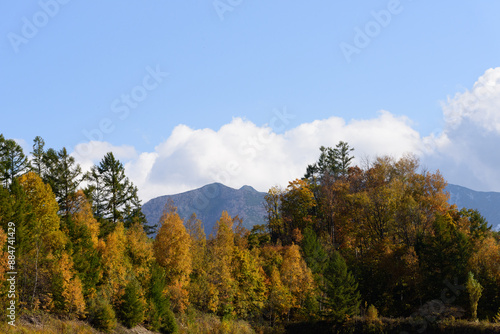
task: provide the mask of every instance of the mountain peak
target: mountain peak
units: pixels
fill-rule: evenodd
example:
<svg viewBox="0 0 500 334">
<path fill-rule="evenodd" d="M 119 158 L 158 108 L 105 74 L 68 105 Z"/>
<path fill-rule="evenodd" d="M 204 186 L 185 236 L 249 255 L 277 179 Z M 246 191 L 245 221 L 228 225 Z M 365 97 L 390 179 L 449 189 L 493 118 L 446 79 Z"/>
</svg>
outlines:
<svg viewBox="0 0 500 334">
<path fill-rule="evenodd" d="M 259 191 L 256 190 L 252 187 L 248 185 L 245 185 L 243 186 L 238 190 L 244 191 L 257 192 Z"/>
<path fill-rule="evenodd" d="M 211 183 L 200 188 L 177 194 L 161 196 L 150 200 L 143 205 L 142 209 L 150 226 L 158 223 L 163 211 L 165 205 L 170 198 L 176 207 L 181 218 L 188 220 L 192 213 L 196 214 L 198 219 L 202 220 L 207 235 L 211 232 L 218 219 L 220 219 L 222 212 L 227 211 L 232 218 L 237 215 L 243 219 L 243 226 L 250 229 L 255 225 L 260 225 L 264 223 L 265 210 L 263 205 L 265 194 L 257 191 L 253 187 L 246 185 L 237 190 L 220 183 Z"/>
</svg>

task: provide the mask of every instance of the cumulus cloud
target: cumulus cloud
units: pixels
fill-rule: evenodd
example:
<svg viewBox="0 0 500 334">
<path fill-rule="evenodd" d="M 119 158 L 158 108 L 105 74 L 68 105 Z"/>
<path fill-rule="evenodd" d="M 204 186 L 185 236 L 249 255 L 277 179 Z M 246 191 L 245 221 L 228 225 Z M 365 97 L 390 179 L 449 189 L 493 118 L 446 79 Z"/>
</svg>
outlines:
<svg viewBox="0 0 500 334">
<path fill-rule="evenodd" d="M 207 129 L 194 129 L 182 124 L 175 127 L 168 139 L 156 146 L 153 152 L 138 153 L 132 146 L 114 146 L 105 142 L 89 142 L 76 147 L 73 154 L 85 169 L 99 161 L 106 152 L 113 151 L 116 157 L 125 163 L 126 173 L 139 189 L 139 194 L 144 202 L 157 196 L 182 192 L 214 182 L 219 182 L 235 188 L 250 185 L 261 191 L 266 191 L 275 184 L 286 186 L 288 181 L 302 177 L 308 164 L 314 163 L 318 158 L 320 146 L 335 146 L 340 140 L 348 142 L 355 150 L 355 163 L 361 163 L 361 159 L 384 155 L 390 155 L 397 159 L 409 151 L 421 158 L 423 165 L 432 170 L 439 169 L 450 182 L 479 190 L 500 190 L 500 156 L 497 149 L 500 145 L 500 68 L 487 70 L 470 89 L 459 93 L 442 104 L 445 127 L 441 133 L 424 136 L 414 129 L 412 121 L 407 116 L 398 116 L 387 111 L 380 111 L 372 119 L 348 120 L 335 116 L 325 119 L 297 125 L 292 124 L 293 115 L 284 113 L 262 127 L 242 118 L 235 118 L 217 130 Z"/>
<path fill-rule="evenodd" d="M 81 143 L 75 146 L 74 150 L 71 154 L 81 166 L 83 171 L 89 171 L 91 167 L 99 162 L 109 152 L 113 152 L 114 156 L 122 162 L 138 158 L 138 153 L 134 147 L 126 145 L 118 146 L 113 145 L 107 142 L 99 141 L 91 141 L 86 143 Z"/>
<path fill-rule="evenodd" d="M 500 145 L 500 68 L 493 68 L 487 70 L 474 84 L 472 89 L 458 93 L 442 104 L 445 127 L 440 135 L 427 138 L 427 146 L 432 149 L 424 158 L 430 167 L 440 169 L 449 182 L 484 191 L 500 191 L 500 155 L 497 150 Z"/>
<path fill-rule="evenodd" d="M 355 155 L 360 158 L 369 155 L 380 155 L 389 154 L 396 157 L 408 152 L 421 152 L 423 148 L 419 133 L 411 128 L 411 121 L 405 117 L 396 116 L 386 111 L 381 111 L 375 118 L 368 120 L 352 120 L 348 122 L 341 118 L 335 117 L 302 124 L 278 134 L 275 126 L 267 125 L 260 126 L 241 118 L 236 118 L 216 131 L 209 129 L 193 129 L 185 125 L 180 125 L 175 128 L 168 139 L 156 147 L 154 152 L 142 153 L 125 164 L 127 173 L 140 190 L 140 196 L 145 200 L 161 195 L 182 192 L 214 182 L 219 182 L 232 187 L 238 188 L 244 185 L 250 185 L 261 191 L 265 191 L 274 184 L 286 186 L 289 180 L 302 177 L 308 164 L 314 163 L 318 159 L 320 145 L 334 146 L 341 140 L 349 142 L 356 149 Z"/>
</svg>

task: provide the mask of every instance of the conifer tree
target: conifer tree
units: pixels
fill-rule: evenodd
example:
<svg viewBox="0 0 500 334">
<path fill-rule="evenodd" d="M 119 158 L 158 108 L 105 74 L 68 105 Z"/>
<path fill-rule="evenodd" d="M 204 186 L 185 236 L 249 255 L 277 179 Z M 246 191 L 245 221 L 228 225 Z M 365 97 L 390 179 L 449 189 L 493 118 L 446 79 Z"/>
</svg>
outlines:
<svg viewBox="0 0 500 334">
<path fill-rule="evenodd" d="M 146 221 L 141 209 L 141 202 L 139 199 L 137 189 L 125 174 L 125 170 L 123 164 L 115 158 L 112 152 L 108 152 L 98 165 L 93 167 L 85 177 L 89 184 L 84 193 L 91 199 L 94 213 L 98 218 L 103 218 L 114 224 L 121 221 L 128 227 L 137 222 L 145 225 Z"/>
<path fill-rule="evenodd" d="M 141 297 L 141 286 L 136 280 L 132 280 L 126 285 L 125 290 L 119 310 L 119 317 L 122 322 L 126 327 L 130 328 L 134 327 L 142 322 L 144 318 L 145 305 Z"/>
<path fill-rule="evenodd" d="M 11 139 L 4 139 L 3 135 L 0 135 L 0 180 L 2 180 L 4 185 L 7 186 L 13 183 L 14 178 L 21 175 L 27 170 L 28 166 L 28 161 L 26 156 L 24 155 L 22 147 L 13 140 Z"/>
<path fill-rule="evenodd" d="M 45 143 L 41 136 L 37 136 L 34 140 L 33 146 L 33 150 L 31 153 L 33 157 L 31 163 L 31 171 L 35 172 L 36 173 L 43 179 L 46 171 L 45 170 L 45 165 L 43 160 L 44 158 L 45 153 L 44 148 Z"/>
<path fill-rule="evenodd" d="M 330 259 L 324 275 L 325 281 L 324 291 L 325 297 L 323 301 L 325 308 L 324 315 L 336 321 L 344 320 L 342 319 L 347 315 L 352 316 L 358 313 L 361 300 L 359 292 L 357 289 L 358 285 L 355 281 L 353 274 L 348 269 L 346 263 L 342 256 L 336 251 L 332 255 Z"/>
<path fill-rule="evenodd" d="M 50 165 L 47 178 L 57 199 L 63 217 L 68 217 L 70 207 L 70 198 L 76 191 L 81 181 L 81 169 L 80 165 L 76 163 L 75 158 L 69 155 L 65 147 L 63 147 L 53 158 Z"/>
<path fill-rule="evenodd" d="M 165 296 L 164 291 L 166 285 L 165 278 L 165 271 L 161 266 L 156 263 L 153 263 L 150 268 L 151 271 L 148 296 L 151 312 L 148 314 L 148 318 L 151 325 L 151 329 L 165 334 L 176 333 L 178 330 L 177 324 L 173 313 L 171 309 L 169 299 Z"/>
</svg>

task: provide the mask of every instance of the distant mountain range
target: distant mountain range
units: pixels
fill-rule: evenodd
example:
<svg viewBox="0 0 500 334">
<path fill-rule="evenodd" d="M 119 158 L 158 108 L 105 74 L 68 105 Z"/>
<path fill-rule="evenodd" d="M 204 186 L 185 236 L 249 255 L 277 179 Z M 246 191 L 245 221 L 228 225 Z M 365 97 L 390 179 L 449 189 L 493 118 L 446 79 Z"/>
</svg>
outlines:
<svg viewBox="0 0 500 334">
<path fill-rule="evenodd" d="M 459 209 L 465 208 L 478 210 L 481 214 L 496 231 L 500 228 L 500 192 L 482 192 L 476 191 L 457 185 L 449 184 L 446 189 L 450 194 L 450 204 L 456 204 Z"/>
<path fill-rule="evenodd" d="M 149 224 L 153 225 L 157 223 L 161 217 L 165 205 L 170 198 L 176 207 L 181 218 L 188 219 L 194 212 L 204 224 L 204 229 L 207 236 L 212 232 L 215 224 L 220 218 L 223 211 L 227 211 L 232 218 L 237 215 L 243 219 L 243 226 L 250 230 L 255 224 L 265 224 L 265 210 L 263 204 L 266 193 L 260 192 L 249 186 L 244 186 L 239 189 L 234 189 L 219 183 L 213 183 L 197 189 L 174 195 L 166 195 L 152 199 L 143 205 L 142 209 Z"/>
<path fill-rule="evenodd" d="M 194 212 L 203 223 L 207 237 L 212 232 L 216 221 L 220 219 L 223 210 L 227 211 L 233 217 L 237 215 L 243 219 L 243 225 L 248 229 L 257 224 L 265 224 L 264 197 L 266 193 L 257 191 L 248 185 L 238 189 L 234 189 L 219 183 L 213 183 L 197 189 L 174 195 L 166 195 L 152 199 L 143 205 L 142 209 L 150 226 L 158 223 L 166 203 L 171 199 L 176 207 L 181 218 L 188 219 Z M 456 204 L 459 209 L 464 208 L 477 209 L 495 229 L 500 229 L 500 192 L 480 192 L 456 185 L 449 184 L 446 189 L 450 194 L 450 204 Z"/>
</svg>

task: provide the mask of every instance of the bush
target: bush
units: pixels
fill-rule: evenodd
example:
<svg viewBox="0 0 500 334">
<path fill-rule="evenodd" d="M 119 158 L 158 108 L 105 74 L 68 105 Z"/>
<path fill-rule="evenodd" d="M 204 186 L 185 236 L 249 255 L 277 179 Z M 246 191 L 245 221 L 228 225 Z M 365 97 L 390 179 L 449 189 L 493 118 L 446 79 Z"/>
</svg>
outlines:
<svg viewBox="0 0 500 334">
<path fill-rule="evenodd" d="M 134 281 L 129 282 L 125 288 L 125 292 L 122 298 L 122 303 L 119 309 L 119 316 L 121 320 L 126 327 L 130 328 L 134 327 L 139 324 L 144 320 L 144 313 L 145 307 L 144 303 L 141 298 L 140 294 L 141 288 L 138 282 L 134 280 Z"/>
<path fill-rule="evenodd" d="M 367 310 L 366 317 L 370 320 L 374 320 L 378 319 L 378 311 L 374 305 L 370 305 Z"/>
<path fill-rule="evenodd" d="M 116 326 L 116 316 L 114 311 L 109 301 L 105 298 L 99 298 L 99 299 L 91 301 L 89 308 L 89 322 L 96 328 L 105 332 L 111 332 Z"/>
</svg>

